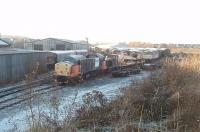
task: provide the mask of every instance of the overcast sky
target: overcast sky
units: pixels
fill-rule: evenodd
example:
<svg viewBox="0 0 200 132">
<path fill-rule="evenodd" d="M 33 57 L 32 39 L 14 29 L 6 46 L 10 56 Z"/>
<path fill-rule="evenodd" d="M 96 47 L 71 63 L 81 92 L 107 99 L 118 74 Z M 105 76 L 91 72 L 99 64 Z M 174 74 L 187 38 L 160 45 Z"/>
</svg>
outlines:
<svg viewBox="0 0 200 132">
<path fill-rule="evenodd" d="M 200 43 L 200 2 L 197 0 L 0 0 L 0 33 L 2 34 L 21 35 L 36 38 L 55 37 L 76 40 L 86 39 L 87 36 L 91 42 L 115 42 L 122 41 L 120 42 L 141 41 L 173 43 Z"/>
</svg>

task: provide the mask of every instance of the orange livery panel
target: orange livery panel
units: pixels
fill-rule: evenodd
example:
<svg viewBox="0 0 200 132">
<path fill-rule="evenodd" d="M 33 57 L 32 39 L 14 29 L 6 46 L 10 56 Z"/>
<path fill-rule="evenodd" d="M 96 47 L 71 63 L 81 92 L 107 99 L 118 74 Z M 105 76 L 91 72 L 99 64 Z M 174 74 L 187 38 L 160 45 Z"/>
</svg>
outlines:
<svg viewBox="0 0 200 132">
<path fill-rule="evenodd" d="M 80 74 L 80 65 L 73 65 L 71 68 L 71 72 L 70 76 L 71 78 L 76 77 L 78 77 Z"/>
</svg>

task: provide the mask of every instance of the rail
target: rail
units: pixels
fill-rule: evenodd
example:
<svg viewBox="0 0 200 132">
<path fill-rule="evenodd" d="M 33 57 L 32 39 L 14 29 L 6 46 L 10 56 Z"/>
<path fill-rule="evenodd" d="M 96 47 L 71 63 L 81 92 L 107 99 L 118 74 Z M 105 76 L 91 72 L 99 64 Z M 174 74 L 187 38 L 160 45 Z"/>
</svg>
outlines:
<svg viewBox="0 0 200 132">
<path fill-rule="evenodd" d="M 29 82 L 20 84 L 13 86 L 11 86 L 3 88 L 0 89 L 0 110 L 2 110 L 8 107 L 10 107 L 21 103 L 34 97 L 35 96 L 43 94 L 49 92 L 57 90 L 63 88 L 60 86 L 54 86 L 51 84 L 52 78 L 53 80 L 53 75 L 46 75 L 44 76 L 39 78 L 39 79 Z"/>
</svg>

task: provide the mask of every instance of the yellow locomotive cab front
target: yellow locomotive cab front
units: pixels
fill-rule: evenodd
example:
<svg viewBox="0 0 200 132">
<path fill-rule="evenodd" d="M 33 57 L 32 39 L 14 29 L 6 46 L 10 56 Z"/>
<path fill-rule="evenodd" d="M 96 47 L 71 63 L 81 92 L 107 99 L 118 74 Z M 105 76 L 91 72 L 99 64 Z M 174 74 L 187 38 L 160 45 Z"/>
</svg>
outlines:
<svg viewBox="0 0 200 132">
<path fill-rule="evenodd" d="M 55 75 L 57 82 L 64 83 L 68 83 L 73 81 L 74 80 L 81 79 L 79 78 L 80 76 L 80 65 L 73 65 L 72 63 L 68 62 L 59 62 L 61 63 L 56 63 L 55 66 Z"/>
<path fill-rule="evenodd" d="M 59 62 L 61 63 L 56 63 L 55 66 L 55 74 L 56 76 L 60 76 L 69 77 L 71 73 L 71 69 L 72 65 L 68 63 L 64 62 Z"/>
</svg>

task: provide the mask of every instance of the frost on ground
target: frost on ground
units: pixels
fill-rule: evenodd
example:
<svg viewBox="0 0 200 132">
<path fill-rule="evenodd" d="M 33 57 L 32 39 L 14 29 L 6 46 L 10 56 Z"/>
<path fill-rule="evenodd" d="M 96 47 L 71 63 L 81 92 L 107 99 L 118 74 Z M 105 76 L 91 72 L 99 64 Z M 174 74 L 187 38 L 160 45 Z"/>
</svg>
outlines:
<svg viewBox="0 0 200 132">
<path fill-rule="evenodd" d="M 79 108 L 78 107 L 82 104 L 82 96 L 86 93 L 88 93 L 94 90 L 97 90 L 102 92 L 106 97 L 106 98 L 110 99 L 114 96 L 118 94 L 119 94 L 119 88 L 129 85 L 132 81 L 137 80 L 141 80 L 146 77 L 150 75 L 150 72 L 148 72 L 144 71 L 139 74 L 124 78 L 112 78 L 107 76 L 105 77 L 96 78 L 93 80 L 89 80 L 81 84 L 80 84 L 73 86 L 67 86 L 64 88 L 53 93 L 43 95 L 39 98 L 33 100 L 32 105 L 33 110 L 37 111 L 39 109 L 44 112 L 49 110 L 49 106 L 48 102 L 51 96 L 51 95 L 56 94 L 56 98 L 57 96 L 60 104 L 59 107 L 62 108 L 72 109 L 71 106 L 70 108 L 71 103 L 76 103 L 76 106 L 75 104 L 73 109 Z M 30 107 L 26 104 L 20 104 L 16 106 L 6 109 L 0 112 L 0 129 L 1 131 L 5 131 L 12 130 L 10 131 L 16 130 L 21 131 L 25 129 L 23 128 L 27 128 L 27 118 L 29 114 L 30 116 Z M 69 110 L 72 114 L 74 110 Z"/>
</svg>

